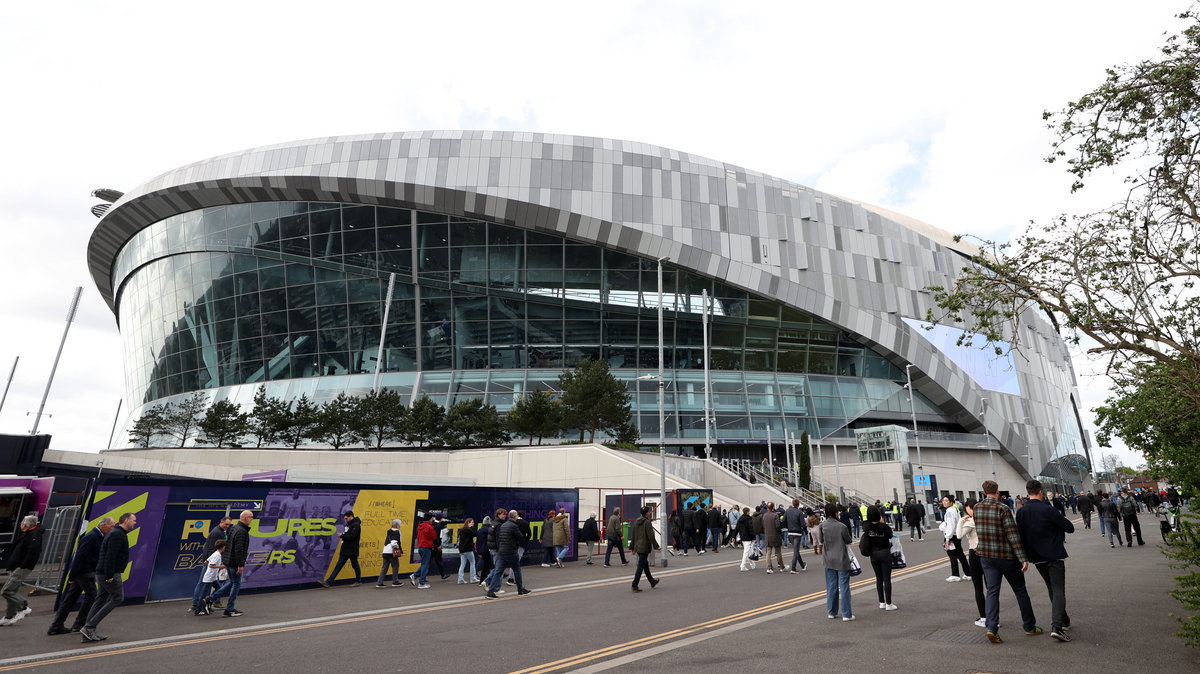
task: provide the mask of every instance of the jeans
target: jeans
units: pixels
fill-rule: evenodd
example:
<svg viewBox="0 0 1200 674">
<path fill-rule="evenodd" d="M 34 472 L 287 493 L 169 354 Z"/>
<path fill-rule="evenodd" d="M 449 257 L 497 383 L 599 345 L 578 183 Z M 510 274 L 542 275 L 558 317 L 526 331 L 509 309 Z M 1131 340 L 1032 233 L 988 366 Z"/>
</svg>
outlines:
<svg viewBox="0 0 1200 674">
<path fill-rule="evenodd" d="M 807 567 L 801 556 L 801 548 L 804 538 L 802 535 L 789 533 L 788 537 L 791 544 L 793 553 L 790 565 L 790 570 L 795 571 L 798 562 L 802 570 Z"/>
<path fill-rule="evenodd" d="M 459 555 L 460 560 L 459 563 L 458 577 L 457 579 L 459 583 L 464 583 L 464 572 L 469 563 L 470 572 L 467 576 L 468 580 L 476 578 L 476 562 L 474 552 L 460 552 Z"/>
<path fill-rule="evenodd" d="M 655 579 L 652 577 L 648 560 L 649 553 L 637 553 L 637 564 L 635 574 L 632 585 L 632 587 L 637 588 L 643 572 L 652 586 L 656 583 Z"/>
<path fill-rule="evenodd" d="M 212 591 L 212 581 L 205 582 L 204 577 L 207 571 L 207 563 L 201 567 L 201 576 L 194 589 L 192 600 L 192 604 L 195 609 L 200 609 L 203 605 L 204 600 Z"/>
<path fill-rule="evenodd" d="M 1135 534 L 1139 545 L 1144 545 L 1144 541 L 1142 535 L 1140 524 L 1137 515 L 1130 515 L 1124 517 L 1125 540 L 1128 545 L 1132 545 L 1134 533 Z M 1133 531 L 1131 533 L 1131 527 Z"/>
<path fill-rule="evenodd" d="M 81 594 L 85 597 L 74 622 L 74 628 L 82 627 L 85 623 L 97 596 L 97 590 L 95 576 L 91 572 L 70 580 L 60 600 L 58 609 L 51 627 L 65 627 L 65 621 L 70 612 Z"/>
<path fill-rule="evenodd" d="M 387 574 L 391 571 L 394 585 L 400 583 L 399 576 L 399 557 L 396 555 L 381 555 L 381 570 L 377 580 L 377 585 L 383 585 Z"/>
<path fill-rule="evenodd" d="M 94 630 L 105 617 L 115 608 L 121 604 L 124 598 L 123 589 L 123 582 L 118 572 L 111 580 L 100 580 L 97 599 L 88 617 L 85 625 L 87 629 Z"/>
<path fill-rule="evenodd" d="M 24 610 L 27 606 L 26 600 L 19 595 L 24 581 L 30 574 L 32 569 L 19 568 L 10 572 L 10 576 L 0 592 L 6 601 L 5 618 L 13 618 L 17 612 Z"/>
<path fill-rule="evenodd" d="M 914 538 L 914 537 L 918 539 L 923 540 L 924 534 L 924 530 L 920 523 L 909 525 L 910 540 Z"/>
<path fill-rule="evenodd" d="M 487 550 L 481 553 L 477 553 L 477 560 L 479 567 L 476 577 L 482 579 L 488 577 L 494 567 L 494 552 Z"/>
<path fill-rule="evenodd" d="M 348 560 L 355 575 L 355 583 L 361 583 L 361 569 L 358 560 L 357 554 L 350 556 L 343 553 L 339 555 L 339 559 L 328 579 L 327 582 L 331 583 L 338 575 Z"/>
<path fill-rule="evenodd" d="M 430 565 L 432 554 L 432 548 L 422 547 L 417 549 L 421 561 L 417 572 L 417 577 L 418 585 L 425 585 Z"/>
<path fill-rule="evenodd" d="M 1091 528 L 1092 515 L 1092 511 L 1089 510 L 1082 513 L 1083 517 L 1084 523 L 1085 528 Z"/>
<path fill-rule="evenodd" d="M 970 569 L 962 549 L 962 543 L 957 536 L 953 536 L 947 541 L 953 544 L 954 549 L 946 551 L 951 563 L 951 576 L 969 576 Z M 962 568 L 960 574 L 960 563 Z"/>
<path fill-rule="evenodd" d="M 1114 518 L 1101 518 L 1102 530 L 1107 529 L 1108 542 L 1112 543 L 1113 537 L 1115 534 L 1117 541 L 1117 545 L 1123 545 L 1123 544 L 1120 532 L 1117 526 L 1117 520 Z"/>
<path fill-rule="evenodd" d="M 842 617 L 847 618 L 853 616 L 852 612 L 850 592 L 850 579 L 849 570 L 837 570 L 825 568 L 827 614 L 837 616 L 840 604 Z"/>
<path fill-rule="evenodd" d="M 489 549 L 489 553 L 491 569 L 484 579 L 485 583 L 490 586 L 492 579 L 496 575 L 498 567 L 498 552 L 494 549 Z"/>
<path fill-rule="evenodd" d="M 591 565 L 593 558 L 593 551 L 597 544 L 595 541 L 587 541 L 586 544 L 587 553 L 586 556 L 586 563 Z"/>
<path fill-rule="evenodd" d="M 880 603 L 892 604 L 891 559 L 891 549 L 873 550 L 870 560 L 875 576 L 877 594 Z"/>
<path fill-rule="evenodd" d="M 519 591 L 524 590 L 523 582 L 518 555 L 506 555 L 498 554 L 496 568 L 491 582 L 488 587 L 488 593 L 493 594 L 499 589 L 503 579 L 504 571 L 508 569 L 512 569 L 515 581 Z"/>
<path fill-rule="evenodd" d="M 690 533 L 691 542 L 689 546 L 685 547 L 685 553 L 689 547 L 695 547 L 698 553 L 705 549 L 705 542 L 704 529 L 693 529 Z"/>
<path fill-rule="evenodd" d="M 1002 579 L 1007 581 L 1014 593 L 1020 610 L 1023 629 L 1027 632 L 1033 630 L 1036 624 L 1036 619 L 1026 586 L 1024 576 L 1020 569 L 1021 563 L 1015 560 L 986 557 L 981 557 L 981 564 L 986 584 L 985 614 L 987 629 L 994 632 L 999 630 L 999 596 Z"/>
<path fill-rule="evenodd" d="M 605 555 L 605 564 L 606 566 L 610 564 L 611 553 L 614 548 L 619 552 L 622 564 L 626 564 L 627 562 L 624 551 L 619 540 L 609 538 L 607 541 L 607 547 Z"/>
<path fill-rule="evenodd" d="M 1035 565 L 1046 584 L 1052 604 L 1052 629 L 1059 633 L 1064 626 L 1069 626 L 1071 622 L 1066 610 L 1065 581 L 1065 560 L 1057 560 L 1053 561 L 1042 562 Z"/>
<path fill-rule="evenodd" d="M 240 590 L 242 579 L 242 574 L 238 573 L 232 568 L 227 568 L 229 579 L 214 593 L 209 597 L 214 602 L 222 597 L 228 595 L 229 599 L 225 612 L 231 612 L 235 610 L 235 603 Z"/>
<path fill-rule="evenodd" d="M 861 528 L 862 524 L 861 520 L 857 519 L 852 519 L 852 533 L 853 537 L 858 538 L 861 534 Z"/>
<path fill-rule="evenodd" d="M 562 562 L 566 558 L 569 546 L 568 544 L 561 545 L 555 546 L 556 556 L 557 561 Z"/>
<path fill-rule="evenodd" d="M 718 527 L 711 527 L 708 529 L 710 536 L 710 543 L 714 552 L 718 552 L 721 546 L 722 534 L 722 528 Z"/>
<path fill-rule="evenodd" d="M 980 618 L 985 618 L 986 614 L 986 605 L 984 581 L 981 559 L 975 550 L 970 550 L 968 554 L 969 564 L 978 613 Z"/>
</svg>

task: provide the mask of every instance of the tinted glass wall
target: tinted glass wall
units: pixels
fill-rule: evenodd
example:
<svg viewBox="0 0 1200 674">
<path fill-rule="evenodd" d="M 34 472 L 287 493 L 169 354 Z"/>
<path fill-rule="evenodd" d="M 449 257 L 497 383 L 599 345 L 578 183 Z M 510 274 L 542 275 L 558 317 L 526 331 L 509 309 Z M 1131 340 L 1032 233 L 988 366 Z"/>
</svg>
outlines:
<svg viewBox="0 0 1200 674">
<path fill-rule="evenodd" d="M 654 261 L 519 228 L 410 210 L 345 204 L 285 202 L 226 206 L 181 214 L 144 229 L 120 251 L 114 270 L 130 397 L 145 402 L 200 389 L 293 379 L 374 373 L 379 358 L 384 372 L 417 373 L 418 393 L 448 392 L 452 375 L 479 380 L 461 393 L 487 397 L 491 378 L 553 381 L 559 371 L 586 358 L 602 358 L 632 384 L 637 406 L 647 410 L 642 431 L 657 434 L 657 394 L 652 382 L 636 382 L 638 369 L 657 369 L 657 275 Z M 671 433 L 702 436 L 702 290 L 712 298 L 711 357 L 714 413 L 732 438 L 793 415 L 812 419 L 812 431 L 823 435 L 868 409 L 892 406 L 902 372 L 845 333 L 807 315 L 684 270 L 667 267 L 664 278 L 666 364 L 679 391 Z M 388 272 L 397 274 L 382 352 L 379 348 Z"/>
</svg>

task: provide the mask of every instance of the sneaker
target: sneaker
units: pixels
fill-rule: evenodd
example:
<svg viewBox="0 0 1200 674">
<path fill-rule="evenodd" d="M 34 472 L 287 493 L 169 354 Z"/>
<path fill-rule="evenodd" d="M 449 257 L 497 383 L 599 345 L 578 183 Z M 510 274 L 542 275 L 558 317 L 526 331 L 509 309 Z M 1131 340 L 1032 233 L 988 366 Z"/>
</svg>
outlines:
<svg viewBox="0 0 1200 674">
<path fill-rule="evenodd" d="M 838 616 L 834 614 L 828 614 L 827 617 L 829 619 L 836 619 Z"/>
<path fill-rule="evenodd" d="M 404 582 L 400 581 L 394 581 L 391 585 L 391 586 L 396 587 L 402 587 Z"/>
<path fill-rule="evenodd" d="M 378 583 L 374 586 L 378 589 L 383 589 L 387 587 L 387 585 L 382 583 Z"/>
<path fill-rule="evenodd" d="M 886 611 L 894 611 L 898 609 L 897 605 L 891 604 L 887 604 L 885 608 Z"/>
<path fill-rule="evenodd" d="M 588 561 L 587 560 L 586 565 L 593 565 L 593 563 L 592 561 Z"/>
<path fill-rule="evenodd" d="M 502 589 L 500 589 L 495 592 L 496 595 L 502 595 L 507 593 L 507 591 Z"/>
<path fill-rule="evenodd" d="M 800 573 L 796 571 L 793 569 L 788 572 L 791 574 L 799 575 L 797 574 Z"/>
<path fill-rule="evenodd" d="M 16 614 L 15 619 L 18 620 L 22 619 L 32 613 L 32 607 L 27 606 Z"/>
<path fill-rule="evenodd" d="M 458 579 L 455 583 L 459 585 L 466 584 L 466 581 L 462 579 Z"/>
<path fill-rule="evenodd" d="M 702 555 L 706 553 L 705 552 L 704 550 L 700 550 L 698 554 Z"/>
<path fill-rule="evenodd" d="M 59 635 L 64 634 L 70 633 L 70 630 L 69 630 L 63 626 L 53 626 L 48 629 L 47 634 L 49 636 Z"/>
<path fill-rule="evenodd" d="M 955 576 L 953 575 L 947 578 L 946 577 L 946 582 L 960 582 L 964 579 L 960 576 Z"/>
<path fill-rule="evenodd" d="M 540 565 L 544 568 L 550 568 L 551 565 L 547 563 L 543 563 Z"/>
<path fill-rule="evenodd" d="M 207 600 L 208 606 L 211 610 L 211 608 L 223 609 L 224 607 L 220 600 L 213 600 L 209 599 L 211 600 Z"/>
<path fill-rule="evenodd" d="M 486 588 L 487 586 L 487 582 L 485 581 L 481 581 L 478 583 L 480 587 Z"/>
<path fill-rule="evenodd" d="M 352 582 L 351 587 L 357 587 L 362 585 L 362 583 L 361 581 L 357 581 L 353 583 Z"/>
<path fill-rule="evenodd" d="M 518 590 L 518 594 L 519 596 L 523 596 L 528 595 L 532 593 L 532 591 L 526 588 L 522 588 Z"/>
<path fill-rule="evenodd" d="M 6 617 L 4 618 L 0 618 L 0 626 L 7 626 L 15 624 L 15 620 Z"/>
<path fill-rule="evenodd" d="M 652 579 L 649 581 L 652 589 L 656 587 L 660 582 L 660 580 L 658 579 Z"/>
<path fill-rule="evenodd" d="M 643 591 L 642 590 L 636 586 L 632 586 L 631 591 L 635 593 L 639 593 Z"/>
<path fill-rule="evenodd" d="M 1065 633 L 1065 630 L 1057 630 L 1050 633 L 1050 637 L 1060 642 L 1071 642 L 1071 637 Z"/>
<path fill-rule="evenodd" d="M 1043 634 L 1044 632 L 1043 628 L 1035 625 L 1032 630 L 1027 630 L 1024 632 L 1026 636 L 1034 636 Z"/>
<path fill-rule="evenodd" d="M 83 642 L 99 642 L 105 640 L 106 637 L 99 635 L 92 629 L 85 627 L 80 629 L 80 634 Z"/>
<path fill-rule="evenodd" d="M 331 588 L 331 584 L 327 581 L 323 580 L 318 582 L 319 585 L 325 588 Z"/>
<path fill-rule="evenodd" d="M 773 570 L 769 568 L 766 571 L 767 574 L 772 574 L 773 572 Z"/>
<path fill-rule="evenodd" d="M 997 632 L 992 630 L 988 630 L 986 636 L 989 641 L 994 644 L 998 644 L 1002 643 L 1002 640 Z"/>
<path fill-rule="evenodd" d="M 879 602 L 879 607 L 881 610 L 886 609 L 887 605 L 886 603 L 881 602 L 880 604 Z"/>
<path fill-rule="evenodd" d="M 605 568 L 611 568 L 611 565 L 607 563 L 606 563 L 602 565 L 604 569 Z"/>
<path fill-rule="evenodd" d="M 430 589 L 431 587 L 432 586 L 426 583 L 421 583 L 423 584 L 418 585 L 417 588 L 420 589 Z"/>
<path fill-rule="evenodd" d="M 688 556 L 688 554 L 686 551 L 682 553 L 682 556 Z"/>
<path fill-rule="evenodd" d="M 852 615 L 848 617 L 844 617 L 841 619 L 845 622 L 853 621 L 856 620 L 856 616 Z"/>
<path fill-rule="evenodd" d="M 490 592 L 484 596 L 484 598 L 489 600 L 496 599 L 499 597 L 495 594 Z"/>
<path fill-rule="evenodd" d="M 631 563 L 628 561 L 622 561 L 622 565 L 627 565 Z"/>
<path fill-rule="evenodd" d="M 412 585 L 415 587 L 417 586 L 416 574 L 415 573 L 410 575 L 409 579 Z"/>
<path fill-rule="evenodd" d="M 986 619 L 984 618 L 978 618 L 974 623 L 975 626 L 980 627 L 986 628 Z"/>
<path fill-rule="evenodd" d="M 239 617 L 245 614 L 239 610 L 235 609 L 226 609 L 222 614 L 226 617 Z"/>
<path fill-rule="evenodd" d="M 511 578 L 506 578 L 505 580 L 505 584 L 512 586 L 516 586 L 515 580 Z"/>
</svg>

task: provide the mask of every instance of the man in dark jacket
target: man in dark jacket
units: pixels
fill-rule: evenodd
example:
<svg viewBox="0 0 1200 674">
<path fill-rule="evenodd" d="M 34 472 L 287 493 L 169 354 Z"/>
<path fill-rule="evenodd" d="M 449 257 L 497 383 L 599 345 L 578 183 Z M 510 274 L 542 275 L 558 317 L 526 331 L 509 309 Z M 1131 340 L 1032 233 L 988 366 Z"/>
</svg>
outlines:
<svg viewBox="0 0 1200 674">
<path fill-rule="evenodd" d="M 1027 484 L 1029 500 L 1016 514 L 1016 520 L 1021 539 L 1030 562 L 1034 564 L 1046 583 L 1052 605 L 1052 626 L 1051 637 L 1064 643 L 1071 640 L 1066 631 L 1072 625 L 1066 610 L 1065 585 L 1065 560 L 1068 556 L 1064 546 L 1065 534 L 1074 532 L 1074 526 L 1061 511 L 1046 502 L 1042 484 L 1037 480 L 1030 480 Z"/>
<path fill-rule="evenodd" d="M 1090 493 L 1079 495 L 1077 502 L 1077 506 L 1079 513 L 1083 515 L 1084 529 L 1091 529 L 1092 514 L 1094 509 L 1094 504 Z"/>
<path fill-rule="evenodd" d="M 694 533 L 696 527 L 695 522 L 695 512 L 690 504 L 684 506 L 680 518 L 682 530 L 683 546 L 683 556 L 687 556 L 689 549 L 693 545 L 695 536 Z"/>
<path fill-rule="evenodd" d="M 648 556 L 652 550 L 661 549 L 656 539 L 652 524 L 648 517 L 651 510 L 650 506 L 642 506 L 640 510 L 640 518 L 635 521 L 631 529 L 629 548 L 631 552 L 637 555 L 637 565 L 632 585 L 632 592 L 642 592 L 638 585 L 643 572 L 653 589 L 660 582 L 652 577 L 648 561 Z"/>
<path fill-rule="evenodd" d="M 791 574 L 797 574 L 796 568 L 798 563 L 801 570 L 806 570 L 806 564 L 801 557 L 801 548 L 807 529 L 805 522 L 805 514 L 800 508 L 799 499 L 793 499 L 791 506 L 784 511 L 784 524 L 788 534 L 788 541 L 791 545 L 793 553 L 789 569 Z"/>
<path fill-rule="evenodd" d="M 14 624 L 32 612 L 24 598 L 20 596 L 20 591 L 25 580 L 33 570 L 40 558 L 44 530 L 39 524 L 36 516 L 30 515 L 22 519 L 20 530 L 10 550 L 6 568 L 9 573 L 9 577 L 0 593 L 6 601 L 6 612 L 0 624 L 7 625 Z"/>
<path fill-rule="evenodd" d="M 112 517 L 104 517 L 97 524 L 95 528 L 81 536 L 70 566 L 66 587 L 59 600 L 58 610 L 48 631 L 47 635 L 57 635 L 72 632 L 79 632 L 86 622 L 97 595 L 96 569 L 104 537 L 117 525 Z M 68 631 L 64 622 L 82 593 L 84 598 L 72 627 Z"/>
<path fill-rule="evenodd" d="M 228 515 L 221 518 L 217 527 L 211 530 L 209 535 L 206 540 L 201 556 L 203 560 L 207 560 L 216 549 L 216 542 L 219 540 L 225 540 L 227 546 L 232 520 Z M 212 585 L 214 591 L 220 588 L 221 582 L 216 580 Z M 223 608 L 221 604 L 219 602 L 211 604 L 213 608 Z"/>
<path fill-rule="evenodd" d="M 584 523 L 580 535 L 580 540 L 586 544 L 587 548 L 587 552 L 586 565 L 593 565 L 593 552 L 600 540 L 600 535 L 596 515 L 594 512 Z"/>
<path fill-rule="evenodd" d="M 720 507 L 714 502 L 706 513 L 707 526 L 709 537 L 709 542 L 712 547 L 712 552 L 717 554 L 720 550 L 722 535 L 725 523 L 725 519 L 721 512 Z"/>
<path fill-rule="evenodd" d="M 345 564 L 349 562 L 355 574 L 355 579 L 351 586 L 357 587 L 361 585 L 361 569 L 358 561 L 359 549 L 359 543 L 361 535 L 361 520 L 349 510 L 344 513 L 345 529 L 339 536 L 341 543 L 339 550 L 339 559 L 328 579 L 320 582 L 323 587 L 331 587 L 331 583 L 335 580 Z"/>
<path fill-rule="evenodd" d="M 227 545 L 224 552 L 223 559 L 229 579 L 212 595 L 206 600 L 211 608 L 223 596 L 228 595 L 229 599 L 228 604 L 223 613 L 224 617 L 237 617 L 244 614 L 235 608 L 248 555 L 250 523 L 255 519 L 253 512 L 246 510 L 241 512 L 238 522 L 231 527 Z"/>
<path fill-rule="evenodd" d="M 910 541 L 916 540 L 923 541 L 924 537 L 924 530 L 923 526 L 924 514 L 924 509 L 922 505 L 917 503 L 915 498 L 910 498 L 904 510 L 904 515 L 909 528 Z"/>
<path fill-rule="evenodd" d="M 129 562 L 129 546 L 127 534 L 137 526 L 136 514 L 124 513 L 118 519 L 117 525 L 105 536 L 99 552 L 95 573 L 99 586 L 99 592 L 85 624 L 79 631 L 83 642 L 99 642 L 107 638 L 96 633 L 97 626 L 112 610 L 121 604 L 124 598 L 122 576 Z"/>
<path fill-rule="evenodd" d="M 1132 547 L 1134 534 L 1136 536 L 1139 547 L 1145 544 L 1143 539 L 1139 520 L 1137 515 L 1139 510 L 1138 505 L 1128 490 L 1121 490 L 1121 495 L 1118 501 L 1117 507 L 1124 524 L 1126 546 Z"/>
<path fill-rule="evenodd" d="M 517 510 L 510 510 L 507 519 L 494 528 L 497 548 L 497 564 L 492 579 L 485 597 L 489 599 L 496 599 L 505 570 L 511 568 L 513 572 L 515 583 L 518 589 L 518 595 L 526 595 L 531 593 L 523 584 L 519 558 L 519 550 L 524 546 L 526 539 L 517 522 L 519 515 Z"/>
</svg>

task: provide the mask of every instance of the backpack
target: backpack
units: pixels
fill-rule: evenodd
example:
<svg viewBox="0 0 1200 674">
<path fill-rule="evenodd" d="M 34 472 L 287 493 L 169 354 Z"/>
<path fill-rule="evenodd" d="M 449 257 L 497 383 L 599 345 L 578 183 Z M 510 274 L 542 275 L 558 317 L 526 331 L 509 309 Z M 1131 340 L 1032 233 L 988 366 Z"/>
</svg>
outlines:
<svg viewBox="0 0 1200 674">
<path fill-rule="evenodd" d="M 1131 498 L 1127 497 L 1120 498 L 1119 510 L 1122 516 L 1132 516 L 1136 514 L 1136 506 Z"/>
</svg>

